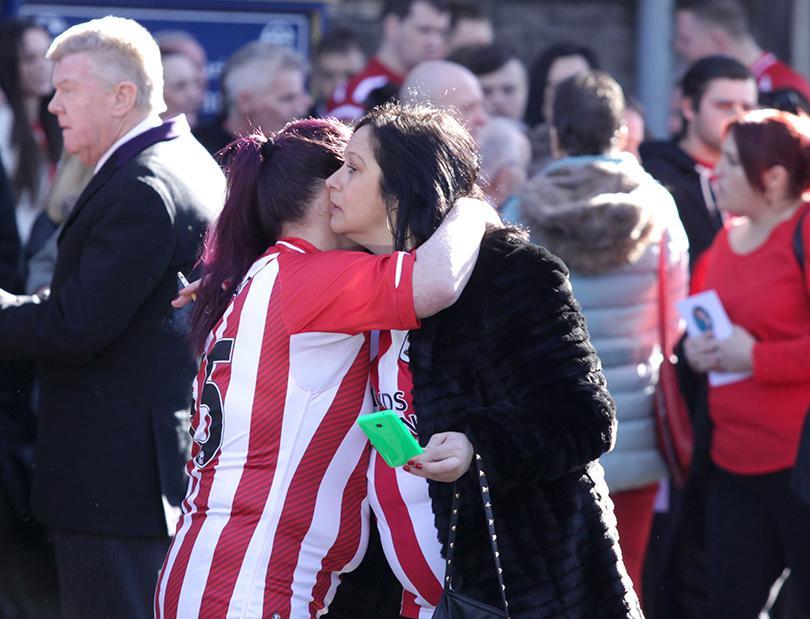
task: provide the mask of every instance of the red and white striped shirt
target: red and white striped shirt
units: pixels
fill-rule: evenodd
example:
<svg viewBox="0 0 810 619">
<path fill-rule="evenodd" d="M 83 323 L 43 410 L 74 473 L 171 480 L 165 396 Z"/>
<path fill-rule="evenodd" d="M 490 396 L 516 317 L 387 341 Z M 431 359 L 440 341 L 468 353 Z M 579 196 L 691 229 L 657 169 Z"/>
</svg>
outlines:
<svg viewBox="0 0 810 619">
<path fill-rule="evenodd" d="M 368 474 L 369 501 L 376 518 L 382 546 L 390 567 L 404 588 L 400 615 L 413 619 L 430 619 L 441 596 L 445 566 L 437 536 L 427 481 L 397 468 L 390 468 L 373 448 Z M 379 409 L 392 409 L 400 415 L 413 434 L 417 436 L 417 418 L 412 406 L 412 378 L 409 367 L 408 342 L 408 331 L 396 330 L 381 332 L 379 344 L 379 353 L 372 365 L 371 379 L 375 406 Z"/>
<path fill-rule="evenodd" d="M 161 571 L 155 601 L 155 617 L 251 617 L 308 618 L 322 615 L 333 597 L 342 572 L 355 568 L 365 551 L 368 517 L 366 475 L 369 457 L 368 443 L 355 423 L 357 415 L 373 408 L 368 386 L 370 356 L 368 330 L 389 326 L 413 327 L 418 324 L 413 308 L 412 275 L 414 256 L 402 252 L 380 257 L 357 252 L 322 252 L 300 239 L 286 239 L 271 247 L 249 270 L 235 296 L 209 337 L 194 387 L 195 403 L 191 426 L 194 442 L 187 470 L 189 484 L 176 534 Z"/>
</svg>

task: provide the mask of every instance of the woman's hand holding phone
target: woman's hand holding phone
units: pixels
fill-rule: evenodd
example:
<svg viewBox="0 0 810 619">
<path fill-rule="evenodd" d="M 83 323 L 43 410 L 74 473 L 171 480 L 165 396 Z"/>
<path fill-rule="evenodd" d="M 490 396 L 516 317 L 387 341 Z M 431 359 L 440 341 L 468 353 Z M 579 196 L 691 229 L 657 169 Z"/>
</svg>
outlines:
<svg viewBox="0 0 810 619">
<path fill-rule="evenodd" d="M 457 432 L 445 432 L 433 435 L 425 447 L 424 453 L 409 460 L 403 469 L 411 474 L 436 481 L 449 483 L 455 481 L 467 472 L 470 467 L 474 453 L 473 446 L 465 434 Z"/>
</svg>

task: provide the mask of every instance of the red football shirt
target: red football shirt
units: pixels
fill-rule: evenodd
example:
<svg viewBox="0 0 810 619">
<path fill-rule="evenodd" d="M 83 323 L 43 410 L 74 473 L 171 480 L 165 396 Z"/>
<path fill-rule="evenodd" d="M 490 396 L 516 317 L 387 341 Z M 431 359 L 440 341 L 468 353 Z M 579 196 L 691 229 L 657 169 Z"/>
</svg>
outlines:
<svg viewBox="0 0 810 619">
<path fill-rule="evenodd" d="M 355 423 L 357 415 L 373 409 L 368 387 L 370 359 L 369 329 L 418 327 L 413 305 L 412 278 L 414 255 L 401 252 L 380 257 L 357 252 L 321 252 L 300 239 L 284 239 L 269 249 L 248 271 L 232 301 L 209 336 L 194 387 L 195 406 L 190 427 L 194 441 L 187 469 L 188 488 L 177 530 L 160 575 L 155 600 L 156 618 L 248 616 L 314 617 L 321 615 L 334 595 L 341 573 L 356 568 L 366 548 L 368 515 L 366 474 L 369 464 L 368 441 Z"/>
</svg>

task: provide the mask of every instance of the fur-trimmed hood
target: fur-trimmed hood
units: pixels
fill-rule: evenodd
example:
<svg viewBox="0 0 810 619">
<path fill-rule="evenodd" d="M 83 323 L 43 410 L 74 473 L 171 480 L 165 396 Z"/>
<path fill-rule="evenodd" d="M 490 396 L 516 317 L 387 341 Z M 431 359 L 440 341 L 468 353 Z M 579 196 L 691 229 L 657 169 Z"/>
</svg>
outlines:
<svg viewBox="0 0 810 619">
<path fill-rule="evenodd" d="M 519 197 L 522 215 L 531 231 L 533 241 L 538 242 L 560 257 L 571 269 L 586 274 L 598 274 L 633 263 L 639 258 L 648 244 L 658 239 L 660 226 L 655 220 L 654 214 L 665 190 L 646 172 L 632 155 L 622 153 L 613 155 L 568 157 L 553 162 L 526 184 Z"/>
</svg>

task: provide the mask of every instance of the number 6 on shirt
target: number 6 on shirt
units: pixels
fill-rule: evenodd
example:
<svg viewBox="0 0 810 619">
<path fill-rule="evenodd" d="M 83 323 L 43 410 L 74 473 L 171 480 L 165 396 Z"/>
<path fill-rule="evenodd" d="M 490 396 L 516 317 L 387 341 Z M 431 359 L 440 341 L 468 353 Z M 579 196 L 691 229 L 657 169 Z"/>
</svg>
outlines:
<svg viewBox="0 0 810 619">
<path fill-rule="evenodd" d="M 359 416 L 357 422 L 360 427 L 369 439 L 371 443 L 390 467 L 398 467 L 403 465 L 412 458 L 425 452 L 398 415 L 393 411 L 388 410 Z"/>
</svg>

